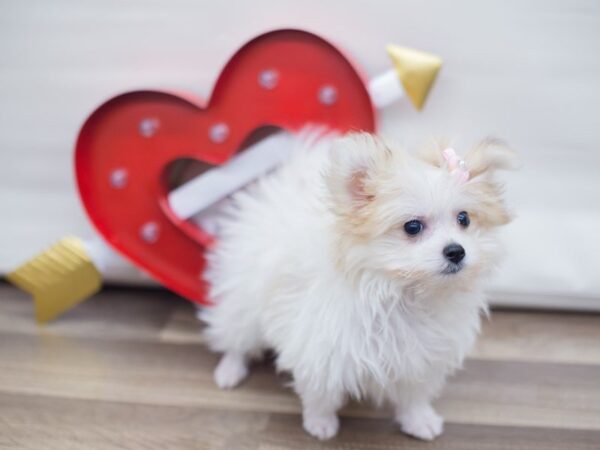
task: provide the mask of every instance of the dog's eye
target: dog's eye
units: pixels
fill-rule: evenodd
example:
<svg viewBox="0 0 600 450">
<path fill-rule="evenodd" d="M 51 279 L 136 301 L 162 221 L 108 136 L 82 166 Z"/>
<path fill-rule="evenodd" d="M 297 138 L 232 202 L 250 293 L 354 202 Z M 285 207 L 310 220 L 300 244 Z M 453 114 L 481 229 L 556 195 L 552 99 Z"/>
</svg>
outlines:
<svg viewBox="0 0 600 450">
<path fill-rule="evenodd" d="M 465 211 L 461 211 L 457 216 L 457 220 L 458 224 L 464 228 L 468 227 L 470 223 L 470 219 L 468 213 Z"/>
<path fill-rule="evenodd" d="M 423 229 L 424 225 L 421 221 L 417 220 L 413 220 L 406 222 L 404 225 L 404 229 L 407 234 L 413 236 L 411 235 L 416 235 L 420 233 Z"/>
</svg>

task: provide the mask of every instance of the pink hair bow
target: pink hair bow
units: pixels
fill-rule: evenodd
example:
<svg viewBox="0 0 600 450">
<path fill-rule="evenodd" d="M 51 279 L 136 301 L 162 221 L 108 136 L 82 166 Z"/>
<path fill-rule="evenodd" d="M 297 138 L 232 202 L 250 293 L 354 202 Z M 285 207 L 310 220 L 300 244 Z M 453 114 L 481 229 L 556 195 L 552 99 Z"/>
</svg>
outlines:
<svg viewBox="0 0 600 450">
<path fill-rule="evenodd" d="M 453 148 L 446 148 L 443 152 L 443 156 L 446 162 L 448 170 L 450 174 L 458 176 L 459 180 L 463 183 L 468 181 L 470 175 L 466 165 L 465 161 L 459 158 L 459 157 Z"/>
</svg>

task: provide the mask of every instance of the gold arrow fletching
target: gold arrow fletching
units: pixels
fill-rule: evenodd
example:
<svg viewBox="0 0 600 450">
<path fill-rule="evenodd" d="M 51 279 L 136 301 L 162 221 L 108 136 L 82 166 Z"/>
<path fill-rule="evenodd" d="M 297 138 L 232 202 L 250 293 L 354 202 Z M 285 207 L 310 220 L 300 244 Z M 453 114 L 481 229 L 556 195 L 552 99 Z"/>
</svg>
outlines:
<svg viewBox="0 0 600 450">
<path fill-rule="evenodd" d="M 12 283 L 32 295 L 34 299 L 36 319 L 38 323 L 43 323 L 55 318 L 73 307 L 98 291 L 101 286 L 102 278 L 86 251 L 83 241 L 74 237 L 65 237 L 48 249 L 25 263 L 7 275 L 7 279 Z"/>
</svg>

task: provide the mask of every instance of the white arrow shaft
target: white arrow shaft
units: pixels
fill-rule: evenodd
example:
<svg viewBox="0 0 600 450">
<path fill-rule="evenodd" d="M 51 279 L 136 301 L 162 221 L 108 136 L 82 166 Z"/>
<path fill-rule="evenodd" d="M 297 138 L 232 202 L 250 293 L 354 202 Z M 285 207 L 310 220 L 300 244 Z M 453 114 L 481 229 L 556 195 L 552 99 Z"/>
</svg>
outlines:
<svg viewBox="0 0 600 450">
<path fill-rule="evenodd" d="M 406 95 L 396 70 L 395 69 L 391 69 L 375 77 L 368 83 L 368 90 L 373 104 L 379 109 L 383 108 L 403 97 Z"/>
<path fill-rule="evenodd" d="M 290 136 L 282 132 L 270 136 L 253 145 L 234 157 L 224 165 L 213 168 L 182 185 L 170 192 L 168 199 L 172 211 L 181 219 L 187 219 L 206 209 L 262 175 L 280 165 L 288 156 L 292 146 Z"/>
</svg>

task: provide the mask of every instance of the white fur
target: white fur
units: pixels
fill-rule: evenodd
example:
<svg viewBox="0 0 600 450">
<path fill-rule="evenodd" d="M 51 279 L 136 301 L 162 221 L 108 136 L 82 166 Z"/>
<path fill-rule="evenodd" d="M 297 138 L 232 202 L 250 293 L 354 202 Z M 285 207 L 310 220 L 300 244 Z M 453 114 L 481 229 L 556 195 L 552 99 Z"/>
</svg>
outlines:
<svg viewBox="0 0 600 450">
<path fill-rule="evenodd" d="M 460 367 L 480 328 L 480 313 L 486 309 L 479 281 L 495 261 L 498 248 L 490 223 L 476 223 L 490 205 L 477 212 L 480 202 L 472 185 L 460 183 L 445 169 L 398 150 L 392 150 L 371 135 L 359 134 L 341 139 L 324 139 L 307 149 L 302 149 L 282 168 L 235 195 L 222 220 L 218 245 L 209 253 L 209 267 L 205 274 L 214 304 L 203 312 L 207 341 L 213 351 L 226 353 L 214 374 L 219 387 L 231 387 L 247 375 L 246 364 L 269 347 L 277 352 L 276 368 L 292 373 L 295 389 L 302 399 L 305 430 L 320 439 L 334 437 L 339 425 L 336 413 L 349 397 L 370 399 L 379 404 L 390 402 L 396 407 L 396 418 L 405 432 L 423 439 L 432 439 L 442 432 L 443 422 L 429 404 L 439 394 L 447 376 Z M 441 274 L 446 264 L 441 249 L 450 242 L 458 242 L 466 249 L 465 267 L 455 275 Z M 402 225 L 412 218 L 421 218 L 427 226 L 419 237 L 407 237 Z M 457 212 L 474 210 L 471 226 L 463 230 L 456 222 Z M 482 175 L 489 181 L 492 170 Z"/>
</svg>

